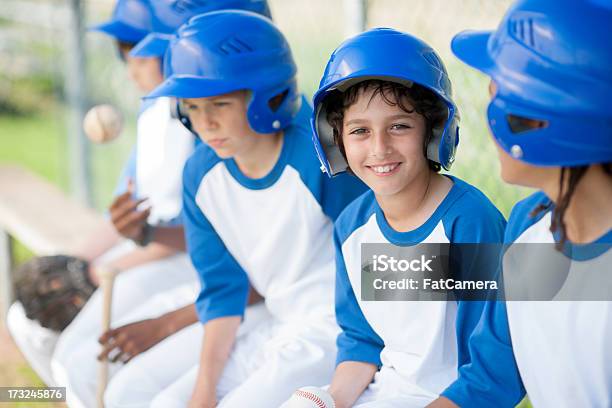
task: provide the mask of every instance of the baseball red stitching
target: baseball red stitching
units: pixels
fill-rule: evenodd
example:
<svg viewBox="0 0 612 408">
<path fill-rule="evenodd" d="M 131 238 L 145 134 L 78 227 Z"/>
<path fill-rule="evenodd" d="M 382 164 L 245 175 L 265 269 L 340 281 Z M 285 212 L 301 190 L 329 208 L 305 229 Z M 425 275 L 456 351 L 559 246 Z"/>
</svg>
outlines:
<svg viewBox="0 0 612 408">
<path fill-rule="evenodd" d="M 296 390 L 295 394 L 301 397 L 303 397 L 312 401 L 320 408 L 326 408 L 326 405 L 321 398 L 314 394 L 310 392 L 300 390 Z"/>
</svg>

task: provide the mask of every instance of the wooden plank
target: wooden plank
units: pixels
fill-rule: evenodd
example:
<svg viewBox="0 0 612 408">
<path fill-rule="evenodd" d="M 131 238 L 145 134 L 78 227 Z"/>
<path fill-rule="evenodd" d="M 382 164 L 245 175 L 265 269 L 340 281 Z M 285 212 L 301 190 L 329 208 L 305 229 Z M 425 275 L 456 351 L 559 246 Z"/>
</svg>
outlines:
<svg viewBox="0 0 612 408">
<path fill-rule="evenodd" d="M 0 228 L 4 230 L 22 242 L 34 252 L 39 255 L 70 253 L 84 237 L 101 227 L 106 221 L 103 216 L 71 199 L 57 187 L 20 167 L 12 165 L 0 165 Z"/>
</svg>

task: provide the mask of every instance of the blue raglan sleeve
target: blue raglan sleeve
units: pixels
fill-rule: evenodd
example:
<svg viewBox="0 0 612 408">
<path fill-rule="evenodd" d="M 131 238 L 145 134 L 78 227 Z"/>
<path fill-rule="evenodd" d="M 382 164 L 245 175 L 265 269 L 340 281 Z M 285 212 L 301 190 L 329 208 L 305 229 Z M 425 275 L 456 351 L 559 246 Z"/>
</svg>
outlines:
<svg viewBox="0 0 612 408">
<path fill-rule="evenodd" d="M 331 178 L 323 174 L 323 187 L 321 203 L 323 212 L 333 220 L 335 221 L 343 210 L 353 201 L 368 190 L 367 186 L 360 180 L 356 177 L 349 174 L 344 173 Z"/>
<path fill-rule="evenodd" d="M 460 301 L 458 306 L 457 323 L 457 332 L 459 356 L 459 378 L 441 394 L 462 407 L 513 407 L 521 401 L 525 393 L 512 350 L 505 303 L 493 300 L 484 302 L 480 301 Z M 464 269 L 460 272 L 464 280 L 472 276 L 497 278 L 503 249 L 505 222 L 502 215 L 491 204 L 469 217 L 465 217 L 457 223 L 453 239 L 459 243 L 483 243 L 484 245 L 470 246 L 470 250 L 463 252 L 461 262 Z M 484 255 L 472 249 L 483 247 Z M 483 267 L 492 272 L 482 273 Z"/>
<path fill-rule="evenodd" d="M 465 202 L 476 202 L 469 208 L 454 208 L 460 215 L 455 218 L 449 238 L 452 244 L 460 244 L 451 246 L 451 264 L 453 277 L 463 280 L 497 280 L 499 262 L 504 236 L 506 222 L 502 214 L 483 196 L 476 196 L 475 200 L 465 200 Z M 486 290 L 479 293 L 473 292 L 462 293 L 458 305 L 456 323 L 456 329 L 459 366 L 469 363 L 470 357 L 468 350 L 469 338 L 480 319 L 485 303 L 484 299 L 488 296 Z M 461 203 L 457 203 L 455 207 L 460 207 Z"/>
<path fill-rule="evenodd" d="M 365 318 L 359 306 L 349 279 L 343 257 L 339 238 L 337 232 L 334 235 L 336 255 L 336 274 L 335 297 L 336 318 L 341 330 L 337 340 L 337 346 L 338 350 L 336 363 L 339 364 L 345 361 L 356 361 L 370 363 L 381 367 L 380 354 L 384 346 L 384 342 L 373 330 Z"/>
<path fill-rule="evenodd" d="M 505 304 L 503 301 L 488 301 L 485 306 L 480 320 L 469 341 L 470 363 L 460 367 L 458 379 L 441 394 L 461 407 L 495 408 L 514 407 L 525 397 L 525 391 L 513 354 Z"/>
<path fill-rule="evenodd" d="M 214 228 L 198 206 L 195 200 L 197 190 L 201 178 L 197 177 L 189 162 L 183 174 L 184 189 L 183 194 L 183 213 L 187 248 L 194 266 L 200 278 L 201 290 L 196 301 L 196 308 L 200 321 L 204 323 L 217 318 L 229 316 L 243 316 L 246 307 L 249 288 L 249 281 L 245 272 L 228 250 Z"/>
</svg>

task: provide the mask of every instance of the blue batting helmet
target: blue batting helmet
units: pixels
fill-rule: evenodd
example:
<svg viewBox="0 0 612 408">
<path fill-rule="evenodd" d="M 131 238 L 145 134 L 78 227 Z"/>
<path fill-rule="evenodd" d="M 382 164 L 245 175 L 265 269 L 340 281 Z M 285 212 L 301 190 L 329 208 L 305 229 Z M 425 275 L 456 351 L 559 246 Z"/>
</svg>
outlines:
<svg viewBox="0 0 612 408">
<path fill-rule="evenodd" d="M 314 115 L 312 120 L 313 140 L 320 160 L 330 177 L 346 170 L 348 165 L 334 141 L 332 128 L 327 121 L 325 101 L 330 92 L 347 90 L 351 86 L 366 80 L 377 79 L 400 83 L 410 87 L 414 83 L 421 85 L 435 93 L 449 111 L 443 129 L 434 129 L 434 136 L 427 147 L 427 158 L 442 165 L 444 169 L 449 169 L 452 164 L 459 139 L 458 128 L 459 117 L 456 105 L 452 99 L 451 84 L 444 66 L 440 58 L 432 48 L 422 41 L 408 34 L 388 28 L 379 28 L 367 31 L 345 41 L 333 52 L 327 65 L 318 90 L 313 97 Z"/>
<path fill-rule="evenodd" d="M 469 31 L 458 34 L 452 41 L 452 49 L 456 56 L 466 63 L 490 76 L 497 86 L 497 91 L 488 107 L 488 122 L 494 136 L 500 146 L 513 157 L 535 165 L 550 166 L 573 166 L 612 161 L 612 109 L 609 101 L 612 94 L 612 43 L 609 39 L 612 20 L 612 5 L 608 2 L 597 0 L 574 1 L 570 0 L 524 0 L 518 2 L 509 10 L 496 31 L 481 32 Z M 539 127 L 528 126 L 536 120 Z"/>
<path fill-rule="evenodd" d="M 289 45 L 283 35 L 269 19 L 251 12 L 234 10 L 227 10 L 198 15 L 179 29 L 177 38 L 173 39 L 164 58 L 164 73 L 167 79 L 146 98 L 166 96 L 181 98 L 195 98 L 215 96 L 240 90 L 250 91 L 251 97 L 248 105 L 247 118 L 252 129 L 260 133 L 271 133 L 287 127 L 292 121 L 299 109 L 301 100 L 297 90 L 296 68 Z M 278 96 L 283 96 L 280 104 L 271 104 L 271 99 Z"/>
<path fill-rule="evenodd" d="M 153 13 L 153 33 L 150 34 L 133 49 L 130 54 L 135 57 L 163 57 L 169 43 L 175 33 L 181 25 L 185 23 L 192 17 L 201 14 L 209 12 L 231 9 L 251 11 L 265 16 L 271 18 L 270 10 L 266 0 L 150 0 Z"/>
<path fill-rule="evenodd" d="M 143 0 L 118 0 L 115 6 L 111 20 L 92 27 L 89 29 L 102 32 L 120 41 L 135 44 L 145 38 L 152 30 L 152 16 L 151 9 L 147 1 Z"/>
</svg>

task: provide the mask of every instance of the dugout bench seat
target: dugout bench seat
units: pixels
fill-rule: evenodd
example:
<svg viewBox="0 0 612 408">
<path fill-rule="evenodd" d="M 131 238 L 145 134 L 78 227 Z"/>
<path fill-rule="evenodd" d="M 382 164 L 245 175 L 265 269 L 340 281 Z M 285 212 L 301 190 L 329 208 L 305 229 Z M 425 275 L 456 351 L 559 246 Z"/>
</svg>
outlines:
<svg viewBox="0 0 612 408">
<path fill-rule="evenodd" d="M 70 254 L 84 237 L 101 227 L 106 221 L 104 217 L 93 210 L 84 206 L 47 181 L 19 166 L 2 164 L 0 170 L 0 321 L 5 319 L 8 308 L 13 300 L 13 279 L 12 272 L 14 265 L 12 254 L 12 243 L 15 238 L 37 255 Z"/>
</svg>

